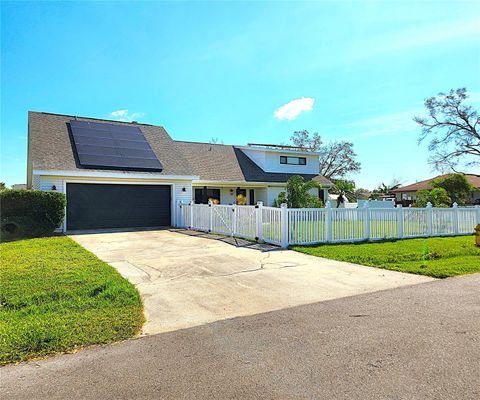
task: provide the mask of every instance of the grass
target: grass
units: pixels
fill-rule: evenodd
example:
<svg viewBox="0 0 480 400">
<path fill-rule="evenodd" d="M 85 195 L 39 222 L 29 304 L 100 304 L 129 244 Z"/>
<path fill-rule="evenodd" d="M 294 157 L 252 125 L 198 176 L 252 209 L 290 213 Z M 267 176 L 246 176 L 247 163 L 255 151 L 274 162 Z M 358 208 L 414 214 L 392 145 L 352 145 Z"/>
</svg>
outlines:
<svg viewBox="0 0 480 400">
<path fill-rule="evenodd" d="M 474 246 L 474 236 L 458 236 L 456 237 L 441 237 L 422 239 L 412 239 L 369 243 L 341 244 L 326 244 L 310 246 L 291 246 L 293 250 L 320 257 L 343 261 L 392 270 L 430 276 L 438 278 L 444 278 L 453 276 L 480 272 L 480 248 Z"/>
<path fill-rule="evenodd" d="M 87 345 L 105 343 L 129 338 L 138 333 L 144 321 L 141 298 L 136 288 L 121 276 L 115 269 L 98 258 L 67 237 L 51 237 L 0 244 L 0 364 L 16 362 L 60 352 L 71 351 Z"/>
</svg>

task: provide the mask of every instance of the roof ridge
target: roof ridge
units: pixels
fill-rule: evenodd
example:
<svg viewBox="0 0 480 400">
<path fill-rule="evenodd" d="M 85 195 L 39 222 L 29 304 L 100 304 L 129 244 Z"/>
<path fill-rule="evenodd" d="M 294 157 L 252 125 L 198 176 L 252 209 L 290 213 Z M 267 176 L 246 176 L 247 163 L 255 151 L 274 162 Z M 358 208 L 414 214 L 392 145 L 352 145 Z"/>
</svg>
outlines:
<svg viewBox="0 0 480 400">
<path fill-rule="evenodd" d="M 178 140 L 174 140 L 174 142 L 188 143 L 197 144 L 203 144 L 215 146 L 226 146 L 233 147 L 238 145 L 219 143 L 200 142 L 196 141 Z"/>
<path fill-rule="evenodd" d="M 434 177 L 418 181 L 407 185 L 401 186 L 399 188 L 391 190 L 391 192 L 399 192 L 407 190 L 411 189 L 410 188 L 420 184 L 432 184 L 435 180 L 452 175 L 459 174 L 467 177 L 471 177 L 480 178 L 480 175 L 471 173 L 454 172 L 450 172 L 450 173 L 441 174 Z"/>
<path fill-rule="evenodd" d="M 48 112 L 38 111 L 33 111 L 29 110 L 28 112 L 31 113 L 40 114 L 51 115 L 68 117 L 75 118 L 89 119 L 98 121 L 113 122 L 124 124 L 137 125 L 141 125 L 158 127 L 164 129 L 166 129 L 161 125 L 157 125 L 139 122 L 137 121 L 121 121 L 112 119 L 100 118 L 85 116 L 66 114 Z"/>
</svg>

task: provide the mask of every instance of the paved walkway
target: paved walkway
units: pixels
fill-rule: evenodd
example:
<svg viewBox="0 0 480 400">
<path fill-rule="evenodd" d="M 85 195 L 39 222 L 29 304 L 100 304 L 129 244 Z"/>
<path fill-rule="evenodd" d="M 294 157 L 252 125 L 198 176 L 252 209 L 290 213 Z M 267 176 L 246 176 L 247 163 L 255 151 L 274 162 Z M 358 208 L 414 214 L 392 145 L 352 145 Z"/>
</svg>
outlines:
<svg viewBox="0 0 480 400">
<path fill-rule="evenodd" d="M 227 242 L 235 239 L 217 237 L 222 240 L 211 240 L 212 236 L 196 233 L 167 230 L 149 230 L 145 231 L 85 234 L 71 236 L 79 243 L 115 267 L 127 278 L 136 284 L 144 300 L 147 321 L 143 330 L 143 334 L 153 334 L 187 328 L 225 319 L 262 313 L 327 300 L 431 281 L 431 278 L 329 260 L 245 241 L 237 241 L 238 247 Z"/>
<path fill-rule="evenodd" d="M 0 369 L 2 398 L 9 399 L 251 399 L 361 399 L 476 400 L 480 398 L 479 366 L 480 362 L 480 274 L 476 274 L 306 305 L 263 314 L 221 321 L 206 325 L 132 340 L 110 346 L 96 347 L 72 354 Z"/>
</svg>

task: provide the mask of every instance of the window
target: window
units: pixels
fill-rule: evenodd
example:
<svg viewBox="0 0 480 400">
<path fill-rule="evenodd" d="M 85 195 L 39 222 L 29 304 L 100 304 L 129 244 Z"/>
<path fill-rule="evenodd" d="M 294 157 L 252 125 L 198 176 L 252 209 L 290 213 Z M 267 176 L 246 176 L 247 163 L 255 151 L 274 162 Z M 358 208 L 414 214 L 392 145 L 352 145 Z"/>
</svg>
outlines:
<svg viewBox="0 0 480 400">
<path fill-rule="evenodd" d="M 211 199 L 213 203 L 218 204 L 220 203 L 220 189 L 197 188 L 196 188 L 195 191 L 195 203 L 198 204 L 208 204 L 209 199 Z"/>
<path fill-rule="evenodd" d="M 280 156 L 280 164 L 299 165 L 306 165 L 306 158 L 304 157 L 294 157 Z"/>
</svg>

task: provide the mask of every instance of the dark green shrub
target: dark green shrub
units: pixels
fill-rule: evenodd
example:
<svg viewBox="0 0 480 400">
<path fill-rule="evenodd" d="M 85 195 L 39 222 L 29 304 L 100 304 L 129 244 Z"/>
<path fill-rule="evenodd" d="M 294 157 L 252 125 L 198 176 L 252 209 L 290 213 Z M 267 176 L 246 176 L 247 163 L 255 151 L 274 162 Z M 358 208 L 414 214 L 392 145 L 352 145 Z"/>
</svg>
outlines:
<svg viewBox="0 0 480 400">
<path fill-rule="evenodd" d="M 66 201 L 65 195 L 61 193 L 35 190 L 5 190 L 0 192 L 0 209 L 1 241 L 9 241 L 23 238 L 27 238 L 43 236 L 51 233 L 60 226 L 64 218 Z"/>
</svg>

